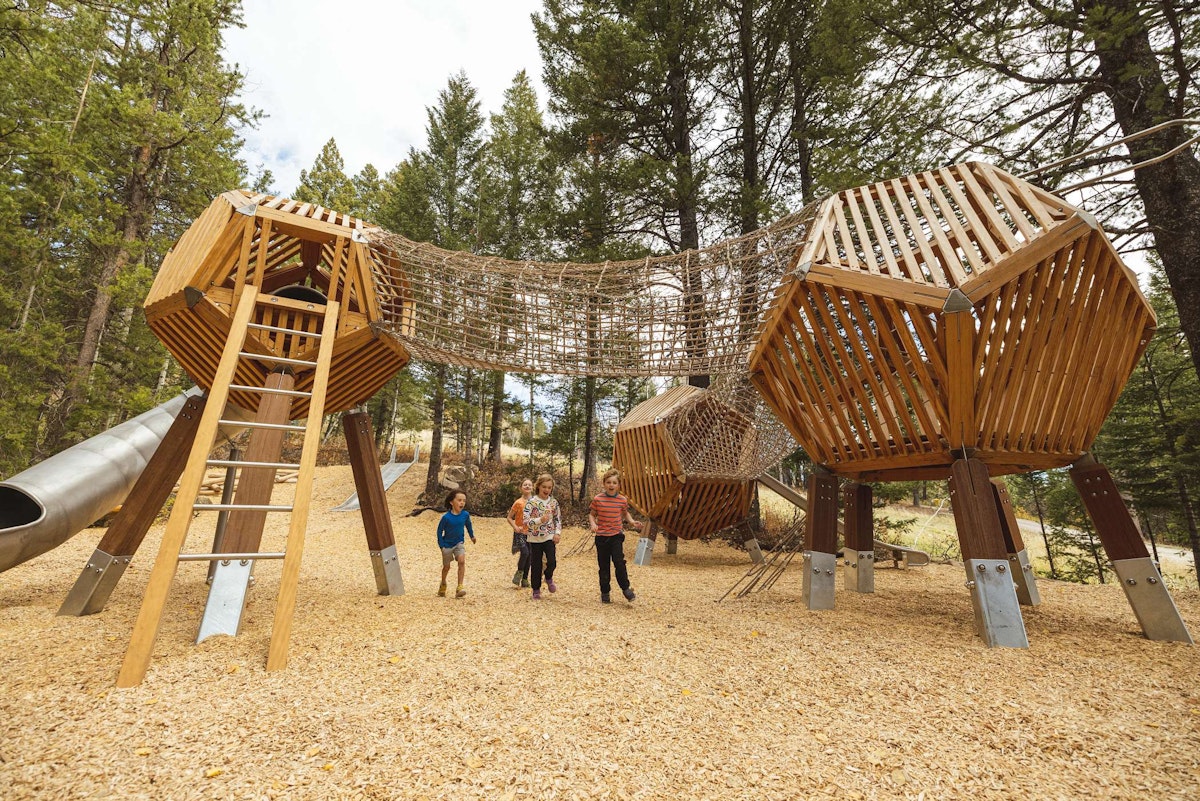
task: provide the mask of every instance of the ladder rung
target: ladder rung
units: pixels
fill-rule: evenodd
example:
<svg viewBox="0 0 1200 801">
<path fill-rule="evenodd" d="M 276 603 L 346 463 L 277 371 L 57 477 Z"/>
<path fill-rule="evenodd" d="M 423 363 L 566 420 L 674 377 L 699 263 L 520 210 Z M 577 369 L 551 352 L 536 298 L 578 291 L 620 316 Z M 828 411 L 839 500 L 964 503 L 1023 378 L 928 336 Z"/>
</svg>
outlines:
<svg viewBox="0 0 1200 801">
<path fill-rule="evenodd" d="M 313 361 L 276 356 L 271 354 L 254 353 L 246 351 L 239 352 L 240 357 L 269 362 L 296 365 L 313 367 L 317 364 Z"/>
<path fill-rule="evenodd" d="M 248 552 L 244 553 L 205 553 L 183 554 L 178 555 L 179 561 L 233 561 L 275 559 L 283 559 L 286 555 L 282 552 Z"/>
<path fill-rule="evenodd" d="M 214 467 L 238 467 L 288 469 L 299 469 L 300 465 L 298 463 L 266 462 L 235 460 L 225 460 L 213 459 L 206 462 L 207 466 Z"/>
<path fill-rule="evenodd" d="M 229 384 L 230 391 L 238 391 L 259 392 L 265 394 L 270 394 L 291 396 L 298 397 L 311 397 L 312 393 L 305 391 L 276 388 L 260 387 L 247 385 Z"/>
<path fill-rule="evenodd" d="M 292 512 L 293 506 L 275 505 L 237 504 L 194 504 L 192 508 L 196 511 L 251 511 L 274 512 Z"/>
<path fill-rule="evenodd" d="M 254 428 L 285 431 L 306 431 L 306 425 L 284 424 L 271 423 L 252 421 L 240 421 L 223 419 L 219 421 L 221 425 L 239 426 L 249 428 Z"/>
<path fill-rule="evenodd" d="M 320 339 L 322 334 L 283 327 L 269 325 L 256 323 L 249 323 L 248 328 L 294 335 L 316 339 Z"/>
</svg>

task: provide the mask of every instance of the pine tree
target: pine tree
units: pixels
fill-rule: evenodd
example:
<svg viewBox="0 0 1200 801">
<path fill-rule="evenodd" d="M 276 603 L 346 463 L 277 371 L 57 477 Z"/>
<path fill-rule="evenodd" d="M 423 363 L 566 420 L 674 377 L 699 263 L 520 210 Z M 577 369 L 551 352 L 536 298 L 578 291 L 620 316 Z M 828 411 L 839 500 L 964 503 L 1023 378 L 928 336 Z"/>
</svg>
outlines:
<svg viewBox="0 0 1200 801">
<path fill-rule="evenodd" d="M 344 171 L 344 162 L 335 140 L 331 138 L 323 147 L 309 170 L 302 170 L 299 177 L 299 184 L 292 194 L 293 199 L 318 205 L 344 213 L 351 213 L 358 209 L 359 199 L 354 184 Z"/>
</svg>

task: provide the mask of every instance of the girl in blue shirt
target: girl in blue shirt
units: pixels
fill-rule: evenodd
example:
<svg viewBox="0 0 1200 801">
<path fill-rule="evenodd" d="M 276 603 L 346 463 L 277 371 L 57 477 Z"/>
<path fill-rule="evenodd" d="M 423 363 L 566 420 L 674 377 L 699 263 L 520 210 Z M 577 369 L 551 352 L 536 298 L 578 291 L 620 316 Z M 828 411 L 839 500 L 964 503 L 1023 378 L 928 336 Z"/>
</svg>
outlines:
<svg viewBox="0 0 1200 801">
<path fill-rule="evenodd" d="M 469 512 L 465 511 L 466 495 L 460 490 L 454 490 L 446 497 L 446 504 L 449 510 L 440 519 L 437 530 L 437 538 L 442 557 L 442 565 L 441 582 L 437 595 L 444 597 L 447 593 L 447 579 L 451 562 L 457 561 L 458 565 L 456 598 L 462 598 L 467 594 L 464 587 L 465 569 L 465 534 L 469 534 L 473 545 L 476 541 Z"/>
</svg>

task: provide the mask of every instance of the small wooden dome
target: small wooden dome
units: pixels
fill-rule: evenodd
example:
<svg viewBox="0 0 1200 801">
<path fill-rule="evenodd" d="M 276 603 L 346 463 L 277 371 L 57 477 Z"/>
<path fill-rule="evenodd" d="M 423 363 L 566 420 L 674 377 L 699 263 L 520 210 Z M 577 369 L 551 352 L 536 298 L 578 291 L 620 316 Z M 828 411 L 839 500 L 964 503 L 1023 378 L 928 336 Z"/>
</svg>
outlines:
<svg viewBox="0 0 1200 801">
<path fill-rule="evenodd" d="M 1066 466 L 1087 451 L 1154 331 L 1155 319 L 1133 276 L 1091 216 L 1030 184 L 983 163 L 967 163 L 848 190 L 826 200 L 775 301 L 751 359 L 752 380 L 812 458 L 837 473 L 865 481 L 946 477 L 955 452 L 966 450 L 985 462 L 992 475 Z"/>
<path fill-rule="evenodd" d="M 634 507 L 670 534 L 683 539 L 697 539 L 741 522 L 747 517 L 754 492 L 754 481 L 740 476 L 740 457 L 746 453 L 756 433 L 751 419 L 702 388 L 678 386 L 636 406 L 617 426 L 614 442 L 614 465 L 622 471 L 622 489 Z"/>
<path fill-rule="evenodd" d="M 379 292 L 375 275 L 386 268 L 372 250 L 370 237 L 377 229 L 358 219 L 306 203 L 239 190 L 221 194 L 183 235 L 166 257 L 144 306 L 148 324 L 196 383 L 209 390 L 229 330 L 234 299 L 241 288 L 249 283 L 259 288 L 260 300 L 253 322 L 260 325 L 315 331 L 316 315 L 330 296 L 341 303 L 325 413 L 344 411 L 367 400 L 410 360 L 405 348 L 379 325 L 382 306 L 390 304 L 393 320 L 404 301 Z M 255 329 L 246 349 L 287 359 L 312 359 L 318 345 L 317 338 Z M 274 368 L 269 360 L 240 365 L 234 384 L 262 386 L 265 374 Z M 230 395 L 232 402 L 247 409 L 256 410 L 260 394 L 234 391 Z M 309 390 L 313 372 L 298 373 L 296 390 Z M 299 399 L 292 407 L 293 418 L 303 418 L 307 410 L 307 399 Z M 386 284 L 397 285 L 394 275 Z"/>
</svg>

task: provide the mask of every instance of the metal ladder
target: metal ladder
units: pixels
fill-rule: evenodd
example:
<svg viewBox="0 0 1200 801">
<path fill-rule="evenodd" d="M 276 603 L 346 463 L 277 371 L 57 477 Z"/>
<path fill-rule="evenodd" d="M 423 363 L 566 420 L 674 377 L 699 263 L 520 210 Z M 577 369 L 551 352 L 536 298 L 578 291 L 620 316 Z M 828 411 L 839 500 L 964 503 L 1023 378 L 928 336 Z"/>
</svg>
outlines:
<svg viewBox="0 0 1200 801">
<path fill-rule="evenodd" d="M 140 684 L 146 675 L 166 599 L 180 561 L 225 561 L 249 564 L 258 559 L 283 559 L 283 567 L 267 661 L 267 670 L 281 670 L 286 664 L 313 479 L 338 317 L 338 304 L 332 300 L 326 305 L 320 334 L 285 329 L 251 322 L 259 300 L 257 288 L 248 284 L 237 296 L 229 333 L 179 486 L 176 502 L 172 508 L 118 678 L 117 687 L 131 687 Z M 208 458 L 222 421 L 221 416 L 231 391 L 309 397 L 309 412 L 304 426 L 240 422 L 251 427 L 283 429 L 305 435 L 299 464 L 213 460 Z M 278 553 L 181 553 L 195 512 L 201 511 L 226 512 L 236 510 L 291 514 L 285 550 Z M 270 467 L 280 469 L 298 469 L 295 497 L 292 506 L 195 503 L 208 466 L 239 467 Z M 311 392 L 232 383 L 243 360 L 259 360 L 316 370 Z M 316 362 L 251 352 L 245 348 L 249 330 L 258 329 L 320 338 Z"/>
</svg>

